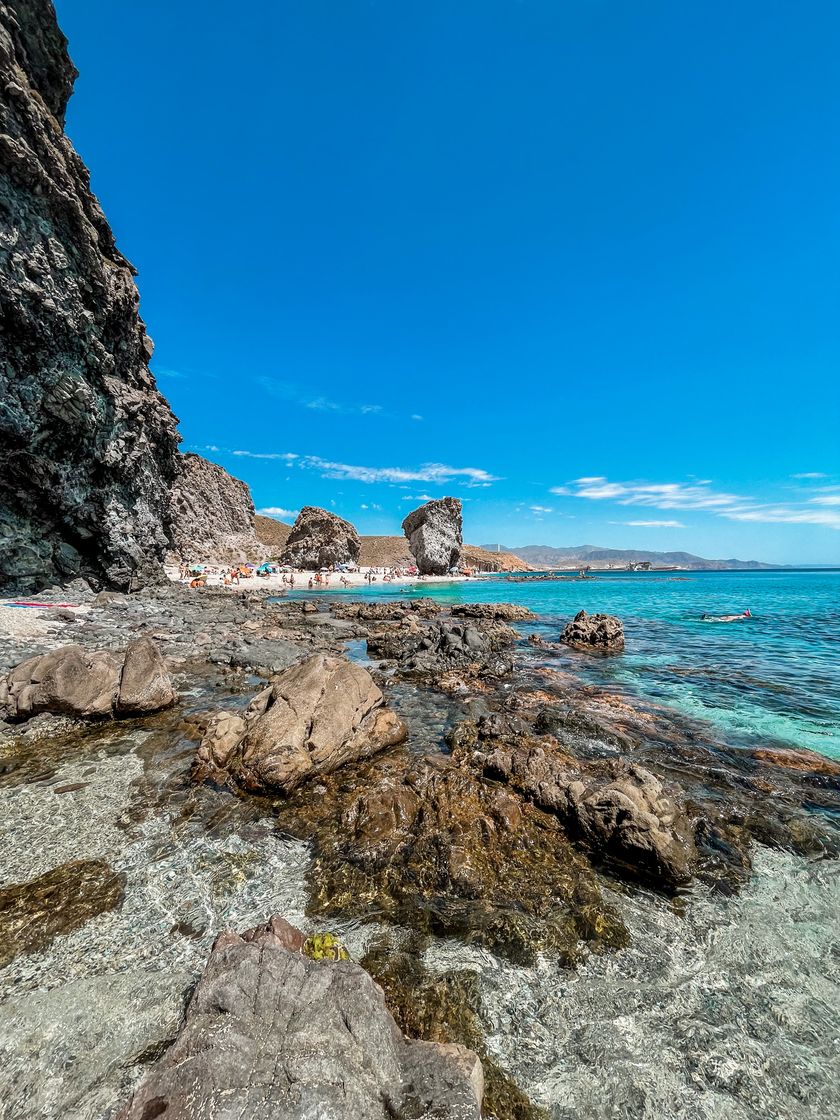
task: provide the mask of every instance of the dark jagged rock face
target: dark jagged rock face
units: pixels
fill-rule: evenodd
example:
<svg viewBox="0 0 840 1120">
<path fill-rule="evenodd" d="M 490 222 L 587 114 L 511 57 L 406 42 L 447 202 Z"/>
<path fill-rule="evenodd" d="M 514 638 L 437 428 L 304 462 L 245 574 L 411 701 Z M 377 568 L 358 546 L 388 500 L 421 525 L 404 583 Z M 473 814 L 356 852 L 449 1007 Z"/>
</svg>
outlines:
<svg viewBox="0 0 840 1120">
<path fill-rule="evenodd" d="M 300 511 L 281 557 L 283 563 L 302 569 L 316 569 L 342 563 L 357 562 L 361 548 L 361 540 L 353 525 L 338 516 L 320 508 L 307 506 Z"/>
<path fill-rule="evenodd" d="M 588 615 L 585 610 L 581 610 L 570 623 L 566 625 L 560 637 L 561 642 L 574 648 L 587 649 L 604 652 L 621 652 L 624 648 L 624 632 L 622 622 L 614 616 L 603 614 Z"/>
<path fill-rule="evenodd" d="M 401 524 L 421 575 L 445 575 L 459 562 L 462 546 L 462 506 L 460 500 L 448 497 L 438 500 L 431 501 L 411 512 Z"/>
<path fill-rule="evenodd" d="M 255 532 L 255 509 L 247 484 L 233 477 L 219 466 L 195 454 L 188 453 L 178 457 L 178 473 L 171 491 L 169 513 L 170 535 L 173 549 L 185 558 L 244 559 L 258 554 L 263 551 Z"/>
<path fill-rule="evenodd" d="M 137 586 L 158 577 L 166 545 L 165 519 L 168 489 L 176 471 L 177 422 L 147 366 L 153 348 L 140 317 L 132 267 L 115 247 L 113 235 L 89 186 L 89 173 L 63 132 L 64 111 L 76 76 L 50 0 L 0 0 L 0 367 L 0 587 L 27 591 L 82 575 L 98 585 Z"/>
</svg>

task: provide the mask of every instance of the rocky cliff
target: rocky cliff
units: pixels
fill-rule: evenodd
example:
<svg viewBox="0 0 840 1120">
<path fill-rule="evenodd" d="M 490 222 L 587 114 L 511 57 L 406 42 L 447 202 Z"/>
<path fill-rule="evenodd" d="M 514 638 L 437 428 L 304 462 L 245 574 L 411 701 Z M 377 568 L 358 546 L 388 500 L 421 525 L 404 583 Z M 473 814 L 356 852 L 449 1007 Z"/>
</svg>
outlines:
<svg viewBox="0 0 840 1120">
<path fill-rule="evenodd" d="M 27 591 L 81 574 L 97 585 L 134 586 L 158 577 L 167 544 L 165 524 L 169 487 L 176 473 L 177 422 L 147 367 L 153 349 L 139 314 L 133 267 L 117 250 L 111 230 L 91 190 L 88 172 L 63 131 L 65 109 L 76 76 L 50 0 L 0 0 L 0 587 Z"/>
<path fill-rule="evenodd" d="M 359 536 L 352 524 L 334 514 L 317 507 L 306 506 L 302 508 L 295 522 L 281 557 L 284 563 L 303 569 L 313 569 L 348 562 L 358 562 L 361 544 Z"/>
<path fill-rule="evenodd" d="M 177 457 L 179 469 L 171 491 L 168 515 L 172 548 L 185 560 L 251 559 L 262 555 L 266 550 L 257 538 L 255 527 L 255 509 L 247 484 L 233 477 L 221 467 L 195 454 L 189 453 Z"/>
</svg>

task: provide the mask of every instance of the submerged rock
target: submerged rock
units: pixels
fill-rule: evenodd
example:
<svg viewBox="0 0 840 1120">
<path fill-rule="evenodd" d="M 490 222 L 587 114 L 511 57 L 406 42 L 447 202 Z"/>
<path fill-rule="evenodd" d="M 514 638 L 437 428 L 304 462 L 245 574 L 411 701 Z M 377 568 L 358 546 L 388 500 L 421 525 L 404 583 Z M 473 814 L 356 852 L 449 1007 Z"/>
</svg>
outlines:
<svg viewBox="0 0 840 1120">
<path fill-rule="evenodd" d="M 619 619 L 611 615 L 601 614 L 588 615 L 585 610 L 581 610 L 565 628 L 560 637 L 561 643 L 578 648 L 599 650 L 608 652 L 624 650 L 624 634 L 623 625 Z"/>
<path fill-rule="evenodd" d="M 49 712 L 87 718 L 136 715 L 156 711 L 171 706 L 176 698 L 170 675 L 155 643 L 147 636 L 130 643 L 122 655 L 109 651 L 88 651 L 77 645 L 67 645 L 23 662 L 10 671 L 4 680 L 0 680 L 0 716 L 11 721 L 23 720 L 43 712 Z"/>
<path fill-rule="evenodd" d="M 77 929 L 98 914 L 118 908 L 123 902 L 125 875 L 114 871 L 102 860 L 78 860 L 59 866 L 28 882 L 7 886 L 0 889 L 0 968 L 21 954 L 34 952 L 45 947 L 58 935 Z"/>
<path fill-rule="evenodd" d="M 76 75 L 50 1 L 8 0 L 0 4 L 0 146 L 3 168 L 0 197 L 3 225 L 0 261 L 3 350 L 0 380 L 0 586 L 26 592 L 82 574 L 98 585 L 137 586 L 162 577 L 161 562 L 167 547 L 166 522 L 168 490 L 176 472 L 177 422 L 147 366 L 153 347 L 140 317 L 133 268 L 118 250 L 97 199 L 91 194 L 88 172 L 63 130 L 65 111 Z"/>
<path fill-rule="evenodd" d="M 303 791 L 283 808 L 280 827 L 314 843 L 315 859 L 310 878 L 312 912 L 345 917 L 385 919 L 412 929 L 457 937 L 488 948 L 518 962 L 532 962 L 541 950 L 557 954 L 566 964 L 576 961 L 585 942 L 594 948 L 624 944 L 625 932 L 620 918 L 603 899 L 593 868 L 567 837 L 558 820 L 510 791 L 482 779 L 468 766 L 439 755 L 413 759 L 394 755 L 320 781 L 316 790 Z"/>
<path fill-rule="evenodd" d="M 275 932 L 264 928 L 239 937 L 229 932 L 219 937 L 188 1007 L 184 1025 L 175 1043 L 142 1080 L 119 1120 L 146 1120 L 165 1115 L 168 1120 L 194 1120 L 198 1115 L 211 1120 L 229 1115 L 229 1103 L 234 1100 L 237 1120 L 260 1120 L 268 1115 L 296 1120 L 316 1116 L 339 1120 L 391 1120 L 395 1117 L 446 1117 L 450 1120 L 479 1120 L 484 1078 L 478 1057 L 465 1047 L 406 1040 L 386 1008 L 382 991 L 359 965 L 346 961 L 315 961 L 283 944 Z"/>
<path fill-rule="evenodd" d="M 298 568 L 314 570 L 343 563 L 358 562 L 362 541 L 352 524 L 332 513 L 317 507 L 306 506 L 300 511 L 281 555 L 282 563 Z"/>
<path fill-rule="evenodd" d="M 413 511 L 403 520 L 402 527 L 421 575 L 446 575 L 459 561 L 463 542 L 462 535 L 462 506 L 460 500 L 449 497 L 431 501 Z"/>
<path fill-rule="evenodd" d="M 490 720 L 486 729 L 467 723 L 458 727 L 451 738 L 455 754 L 478 766 L 486 777 L 505 781 L 539 807 L 558 816 L 573 837 L 580 839 L 597 859 L 622 876 L 643 879 L 670 891 L 691 880 L 697 858 L 694 833 L 684 802 L 676 786 L 666 790 L 660 780 L 643 767 L 620 760 L 587 764 L 561 751 L 551 741 L 508 735 Z"/>
<path fill-rule="evenodd" d="M 208 778 L 223 782 L 229 779 L 247 790 L 287 792 L 317 774 L 331 772 L 349 761 L 365 758 L 403 741 L 408 733 L 404 724 L 384 703 L 384 696 L 365 669 L 348 661 L 320 653 L 278 675 L 269 686 L 256 697 L 244 717 L 222 712 L 212 721 L 198 751 L 193 774 L 199 779 Z"/>
</svg>

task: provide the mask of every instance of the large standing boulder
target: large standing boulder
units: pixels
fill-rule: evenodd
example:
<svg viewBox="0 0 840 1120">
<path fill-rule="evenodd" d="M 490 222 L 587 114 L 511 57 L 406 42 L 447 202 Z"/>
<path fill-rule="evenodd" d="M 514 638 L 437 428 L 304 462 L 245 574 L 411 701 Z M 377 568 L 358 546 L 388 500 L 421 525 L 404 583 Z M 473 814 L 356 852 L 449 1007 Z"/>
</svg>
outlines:
<svg viewBox="0 0 840 1120">
<path fill-rule="evenodd" d="M 576 648 L 607 652 L 619 652 L 624 649 L 624 631 L 622 622 L 617 617 L 605 614 L 588 615 L 585 610 L 581 610 L 572 621 L 567 624 L 560 637 L 561 642 Z"/>
<path fill-rule="evenodd" d="M 237 1120 L 303 1120 L 317 1116 L 326 1120 L 390 1120 L 395 1117 L 446 1117 L 450 1120 L 479 1120 L 484 1076 L 479 1058 L 465 1047 L 405 1039 L 386 1007 L 383 992 L 360 966 L 348 960 L 310 959 L 300 933 L 277 918 L 241 937 L 229 931 L 219 936 L 189 1005 L 180 1035 L 138 1086 L 119 1120 L 145 1120 L 165 1116 L 167 1120 L 218 1120 L 235 1114 Z"/>
<path fill-rule="evenodd" d="M 352 524 L 332 513 L 317 507 L 306 506 L 300 511 L 281 556 L 282 563 L 298 568 L 314 570 L 342 563 L 357 563 L 361 548 L 360 537 Z"/>
<path fill-rule="evenodd" d="M 462 505 L 459 499 L 446 497 L 442 499 L 431 501 L 411 512 L 403 521 L 402 527 L 409 544 L 410 550 L 416 561 L 419 572 L 424 575 L 444 575 L 457 565 L 462 549 Z"/>
<path fill-rule="evenodd" d="M 167 541 L 165 522 L 169 488 L 176 472 L 177 422 L 147 366 L 153 349 L 140 316 L 133 268 L 115 246 L 113 234 L 89 185 L 89 173 L 63 131 L 65 110 L 76 75 L 50 0 L 0 0 L 0 335 L 3 339 L 0 366 L 0 588 L 28 592 L 81 575 L 97 586 L 129 587 L 160 578 Z"/>
<path fill-rule="evenodd" d="M 25 720 L 44 711 L 85 718 L 103 718 L 152 712 L 171 706 L 176 698 L 171 679 L 159 650 L 151 638 L 145 637 L 132 642 L 122 654 L 111 651 L 89 651 L 77 645 L 67 645 L 21 663 L 0 680 L 0 717 L 12 721 Z"/>
<path fill-rule="evenodd" d="M 221 467 L 195 454 L 187 453 L 178 457 L 178 473 L 170 493 L 169 530 L 173 550 L 185 559 L 242 560 L 260 557 L 267 551 L 257 538 L 255 530 L 255 508 L 247 484 L 233 477 Z"/>
<path fill-rule="evenodd" d="M 244 718 L 230 713 L 219 713 L 211 722 L 197 752 L 194 776 L 224 782 L 229 779 L 249 791 L 288 792 L 310 777 L 335 770 L 347 762 L 365 758 L 403 741 L 408 733 L 405 725 L 384 703 L 383 695 L 366 669 L 340 658 L 320 653 L 278 675 L 269 686 L 256 696 Z"/>
</svg>

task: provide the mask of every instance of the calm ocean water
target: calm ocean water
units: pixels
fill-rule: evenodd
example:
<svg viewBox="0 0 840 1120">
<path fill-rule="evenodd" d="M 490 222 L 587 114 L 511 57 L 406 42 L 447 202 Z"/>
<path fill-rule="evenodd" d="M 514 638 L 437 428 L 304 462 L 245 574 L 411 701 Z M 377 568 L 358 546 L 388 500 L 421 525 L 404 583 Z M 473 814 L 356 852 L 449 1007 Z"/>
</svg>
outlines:
<svg viewBox="0 0 840 1120">
<path fill-rule="evenodd" d="M 809 748 L 840 758 L 840 570 L 792 571 L 660 573 L 600 573 L 587 581 L 514 583 L 498 578 L 459 584 L 420 584 L 411 591 L 449 603 L 503 600 L 528 606 L 540 616 L 540 621 L 525 628 L 555 639 L 564 623 L 579 610 L 612 613 L 623 619 L 626 633 L 626 653 L 608 658 L 570 653 L 570 667 L 585 680 L 674 707 L 685 714 L 711 723 L 719 736 L 732 745 L 749 746 L 771 743 Z M 738 612 L 750 608 L 753 620 L 728 624 L 701 622 L 701 615 Z M 403 596 L 380 583 L 364 594 L 366 598 Z"/>
</svg>

